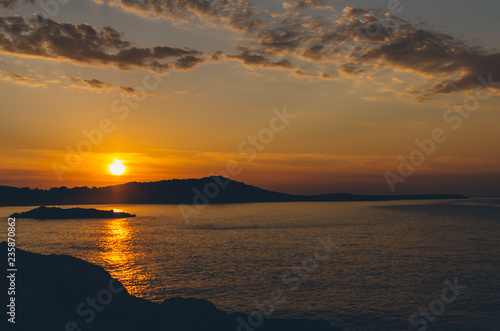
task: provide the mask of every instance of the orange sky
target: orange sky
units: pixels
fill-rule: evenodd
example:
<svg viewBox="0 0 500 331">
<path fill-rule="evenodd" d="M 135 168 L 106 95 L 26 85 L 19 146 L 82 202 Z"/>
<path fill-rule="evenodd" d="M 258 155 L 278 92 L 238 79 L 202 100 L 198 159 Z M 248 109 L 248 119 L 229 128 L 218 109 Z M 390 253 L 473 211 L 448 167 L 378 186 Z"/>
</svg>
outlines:
<svg viewBox="0 0 500 331">
<path fill-rule="evenodd" d="M 85 1 L 62 5 L 48 14 L 50 21 L 31 16 L 39 6 L 11 1 L 12 5 L 1 9 L 0 33 L 4 39 L 0 45 L 1 139 L 0 185 L 48 188 L 58 186 L 102 186 L 133 181 L 152 181 L 177 178 L 195 178 L 227 173 L 227 165 L 237 161 L 240 171 L 231 178 L 271 190 L 309 194 L 340 192 L 369 194 L 458 193 L 469 195 L 499 195 L 500 131 L 497 127 L 500 117 L 500 55 L 494 51 L 499 45 L 490 25 L 482 27 L 479 19 L 457 22 L 448 17 L 441 19 L 422 4 L 411 4 L 396 13 L 388 10 L 384 1 L 359 1 L 359 8 L 343 4 L 295 7 L 290 2 L 273 4 L 259 1 L 222 8 L 218 1 L 209 13 L 196 6 L 197 1 L 179 5 L 177 12 L 135 6 L 133 2 Z M 458 3 L 452 14 L 488 15 L 500 9 L 498 2 L 488 2 L 489 10 Z M 128 171 L 122 176 L 111 176 L 107 167 L 116 158 L 123 160 Z M 406 160 L 413 156 L 413 170 L 409 175 L 400 156 Z M 410 19 L 416 15 L 429 22 L 424 28 Z M 233 20 L 243 8 L 250 14 L 243 19 Z M 438 129 L 442 143 L 433 135 Z M 439 18 L 441 29 L 433 28 Z M 420 146 L 433 146 L 428 152 Z"/>
</svg>

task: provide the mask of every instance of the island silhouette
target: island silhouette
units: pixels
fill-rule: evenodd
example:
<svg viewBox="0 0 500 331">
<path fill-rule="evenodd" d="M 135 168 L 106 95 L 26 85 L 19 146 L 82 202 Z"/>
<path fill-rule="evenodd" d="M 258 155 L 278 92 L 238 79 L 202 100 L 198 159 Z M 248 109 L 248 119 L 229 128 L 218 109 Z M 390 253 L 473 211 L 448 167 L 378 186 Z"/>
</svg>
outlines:
<svg viewBox="0 0 500 331">
<path fill-rule="evenodd" d="M 22 218 L 37 219 L 41 220 L 46 219 L 77 219 L 100 218 L 122 218 L 135 217 L 136 215 L 123 212 L 117 212 L 113 210 L 99 210 L 92 208 L 70 208 L 66 209 L 55 207 L 40 206 L 40 207 L 25 212 L 15 213 L 10 216 L 12 218 Z"/>
<path fill-rule="evenodd" d="M 235 203 L 266 202 L 317 202 L 340 201 L 380 201 L 403 200 L 452 199 L 465 199 L 465 196 L 456 194 L 395 195 L 361 195 L 342 193 L 315 195 L 295 195 L 271 191 L 219 176 L 211 176 L 198 179 L 176 179 L 153 182 L 131 182 L 124 184 L 96 188 L 82 187 L 68 188 L 64 186 L 47 190 L 4 186 L 0 186 L 0 206 L 66 205 L 103 204 L 210 204 Z"/>
</svg>

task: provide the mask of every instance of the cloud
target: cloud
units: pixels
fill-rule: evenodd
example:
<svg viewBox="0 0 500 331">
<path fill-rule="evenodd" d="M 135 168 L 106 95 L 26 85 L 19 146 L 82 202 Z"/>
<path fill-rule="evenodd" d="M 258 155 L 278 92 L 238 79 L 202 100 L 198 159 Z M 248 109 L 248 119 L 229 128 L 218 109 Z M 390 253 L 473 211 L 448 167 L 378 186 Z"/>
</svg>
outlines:
<svg viewBox="0 0 500 331">
<path fill-rule="evenodd" d="M 410 25 L 405 25 L 394 31 L 394 35 L 388 42 L 376 47 L 367 47 L 355 56 L 357 61 L 364 63 L 374 61 L 383 66 L 396 70 L 408 71 L 440 79 L 427 92 L 431 94 L 447 94 L 457 91 L 466 91 L 474 89 L 479 85 L 478 77 L 482 75 L 486 77 L 490 74 L 495 78 L 500 78 L 500 53 L 494 54 L 489 54 L 484 50 L 466 44 L 462 41 L 445 34 L 424 29 L 416 28 Z M 495 87 L 499 88 L 500 84 Z"/>
<path fill-rule="evenodd" d="M 383 11 L 346 7 L 340 14 L 332 13 L 321 16 L 311 16 L 291 10 L 255 35 L 253 40 L 258 46 L 246 50 L 247 54 L 256 50 L 266 56 L 286 54 L 292 66 L 298 61 L 306 61 L 312 64 L 331 63 L 339 73 L 348 78 L 376 73 L 388 69 L 395 71 L 410 72 L 435 82 L 429 86 L 428 82 L 422 82 L 419 99 L 423 100 L 427 95 L 438 94 L 447 94 L 457 91 L 470 91 L 479 85 L 478 77 L 482 75 L 488 81 L 500 81 L 500 53 L 491 53 L 449 35 L 414 25 Z M 500 89 L 500 83 L 496 83 L 489 87 Z M 293 2 L 300 6 L 299 1 Z"/>
<path fill-rule="evenodd" d="M 292 1 L 284 2 L 282 7 L 287 8 L 326 8 L 330 7 L 326 5 L 323 1 L 319 0 L 290 0 Z"/>
<path fill-rule="evenodd" d="M 407 22 L 384 11 L 345 7 L 340 13 L 333 10 L 301 11 L 296 9 L 329 7 L 324 0 L 289 0 L 283 4 L 285 11 L 281 13 L 271 13 L 246 0 L 233 1 L 229 0 L 115 0 L 97 2 L 119 7 L 136 14 L 177 21 L 189 22 L 193 19 L 223 28 L 239 31 L 246 44 L 235 48 L 240 52 L 233 54 L 226 50 L 211 55 L 188 48 L 176 48 L 165 46 L 138 48 L 123 40 L 121 34 L 109 26 L 99 31 L 87 24 L 57 23 L 37 16 L 27 21 L 18 16 L 0 18 L 0 51 L 70 61 L 88 65 L 113 66 L 125 71 L 133 67 L 157 71 L 164 71 L 170 69 L 189 70 L 208 61 L 218 61 L 221 54 L 227 59 L 239 60 L 246 66 L 294 70 L 294 76 L 306 76 L 303 67 L 316 67 L 316 71 L 331 71 L 333 76 L 342 76 L 349 79 L 356 77 L 368 78 L 387 69 L 415 74 L 421 81 L 409 94 L 422 101 L 432 95 L 474 90 L 479 85 L 478 77 L 482 75 L 487 80 L 500 81 L 500 53 L 492 53 L 446 34 Z M 4 6 L 11 6 L 15 1 L 3 1 Z M 496 83 L 491 88 L 500 89 L 500 84 Z"/>
<path fill-rule="evenodd" d="M 360 74 L 365 72 L 366 71 L 360 68 L 360 67 L 353 63 L 347 63 L 340 65 L 341 66 L 337 69 L 345 76 L 350 77 L 354 77 L 360 75 Z"/>
<path fill-rule="evenodd" d="M 5 8 L 13 8 L 16 3 L 20 1 L 16 0 L 0 0 L 0 5 L 4 7 Z M 34 3 L 35 0 L 24 0 L 24 2 Z"/>
<path fill-rule="evenodd" d="M 96 79 L 85 79 L 77 77 L 67 79 L 72 82 L 74 83 L 70 87 L 101 91 L 112 90 L 112 84 Z"/>
<path fill-rule="evenodd" d="M 175 68 L 178 70 L 189 70 L 204 62 L 205 62 L 205 60 L 191 55 L 187 55 L 178 59 L 175 63 Z"/>
<path fill-rule="evenodd" d="M 294 75 L 298 77 L 315 78 L 323 79 L 328 80 L 334 79 L 336 78 L 326 73 L 319 73 L 315 74 L 306 72 L 304 69 L 305 68 L 297 68 L 293 73 Z"/>
<path fill-rule="evenodd" d="M 6 81 L 11 82 L 15 84 L 28 86 L 33 87 L 47 87 L 48 84 L 54 84 L 60 82 L 58 81 L 43 81 L 40 76 L 35 77 L 31 75 L 23 75 L 16 73 L 11 73 L 5 76 L 0 74 L 0 79 Z"/>
<path fill-rule="evenodd" d="M 105 2 L 113 6 L 119 5 L 124 9 L 144 16 L 151 16 L 179 21 L 186 21 L 192 18 L 196 17 L 202 20 L 229 27 L 235 30 L 245 32 L 254 31 L 260 29 L 271 15 L 267 12 L 257 7 L 247 0 L 215 0 L 213 1 L 201 0 L 119 0 Z M 99 0 L 99 3 L 104 2 Z"/>
<path fill-rule="evenodd" d="M 152 96 L 155 94 L 151 93 L 147 93 L 139 91 L 136 89 L 132 87 L 119 86 L 119 88 L 118 88 L 122 95 L 123 94 L 132 97 L 138 97 L 143 95 L 148 96 Z"/>
<path fill-rule="evenodd" d="M 261 54 L 252 54 L 248 48 L 241 46 L 236 46 L 236 48 L 240 50 L 240 54 L 234 55 L 224 54 L 227 58 L 241 61 L 244 64 L 248 66 L 259 66 L 265 68 L 293 69 L 292 63 L 287 59 L 282 59 L 278 61 L 272 61 L 267 57 Z"/>
<path fill-rule="evenodd" d="M 155 94 L 142 91 L 138 86 L 137 88 L 122 86 L 114 86 L 113 84 L 97 79 L 87 79 L 79 77 L 72 77 L 68 78 L 64 76 L 59 77 L 71 82 L 70 88 L 74 88 L 96 92 L 117 92 L 130 97 L 151 96 Z M 7 75 L 3 74 L 0 70 L 0 80 L 10 82 L 15 84 L 28 86 L 31 87 L 40 87 L 45 88 L 50 84 L 59 84 L 62 82 L 58 79 L 46 80 L 40 75 L 24 75 L 16 73 L 11 73 Z"/>
<path fill-rule="evenodd" d="M 27 20 L 19 16 L 0 17 L 0 51 L 25 56 L 32 56 L 49 59 L 71 61 L 79 64 L 99 66 L 114 66 L 122 70 L 128 70 L 134 67 L 149 70 L 161 72 L 173 67 L 182 70 L 188 70 L 205 61 L 201 52 L 190 49 L 184 49 L 161 46 L 150 48 L 139 48 L 131 46 L 130 42 L 123 40 L 121 33 L 110 27 L 105 27 L 98 31 L 93 26 L 84 23 L 75 25 L 68 23 L 59 23 L 35 14 L 31 19 Z"/>
<path fill-rule="evenodd" d="M 124 95 L 131 97 L 138 97 L 143 95 L 150 96 L 155 94 L 140 91 L 136 88 L 123 86 L 114 86 L 113 84 L 97 79 L 86 79 L 79 77 L 72 77 L 67 79 L 73 83 L 69 86 L 72 88 L 75 88 L 97 92 L 117 92 Z"/>
</svg>

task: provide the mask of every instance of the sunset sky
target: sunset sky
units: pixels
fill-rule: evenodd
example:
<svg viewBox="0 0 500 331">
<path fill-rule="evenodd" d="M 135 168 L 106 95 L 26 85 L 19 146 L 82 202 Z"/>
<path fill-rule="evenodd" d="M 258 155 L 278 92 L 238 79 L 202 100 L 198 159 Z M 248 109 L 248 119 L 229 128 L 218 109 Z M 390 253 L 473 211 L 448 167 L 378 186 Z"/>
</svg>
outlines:
<svg viewBox="0 0 500 331">
<path fill-rule="evenodd" d="M 0 0 L 0 76 L 1 108 L 0 185 L 37 188 L 111 185 L 133 181 L 152 181 L 177 178 L 197 178 L 227 172 L 227 167 L 237 161 L 241 169 L 231 178 L 264 188 L 290 193 L 315 194 L 341 192 L 368 194 L 450 193 L 473 195 L 500 195 L 500 20 L 500 2 L 496 0 L 469 1 L 465 0 L 362 0 L 242 1 L 220 0 L 53 0 L 33 1 Z M 107 168 L 117 158 L 128 168 L 123 176 L 112 176 Z M 417 160 L 410 175 L 399 157 L 426 155 Z"/>
</svg>

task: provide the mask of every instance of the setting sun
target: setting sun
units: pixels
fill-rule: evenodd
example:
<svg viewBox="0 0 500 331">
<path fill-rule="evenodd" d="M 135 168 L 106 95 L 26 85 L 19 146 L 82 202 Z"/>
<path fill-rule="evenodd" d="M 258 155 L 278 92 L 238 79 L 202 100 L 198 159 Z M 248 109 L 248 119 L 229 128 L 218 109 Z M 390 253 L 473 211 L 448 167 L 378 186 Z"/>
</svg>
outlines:
<svg viewBox="0 0 500 331">
<path fill-rule="evenodd" d="M 123 164 L 124 161 L 118 159 L 114 159 L 112 164 L 109 165 L 109 172 L 113 175 L 122 175 L 125 173 L 126 169 L 126 168 Z"/>
<path fill-rule="evenodd" d="M 500 0 L 413 0 L 0 0 L 0 264 L 8 274 L 1 277 L 4 330 L 93 330 L 246 331 L 461 330 L 500 331 L 500 26 Z"/>
</svg>

